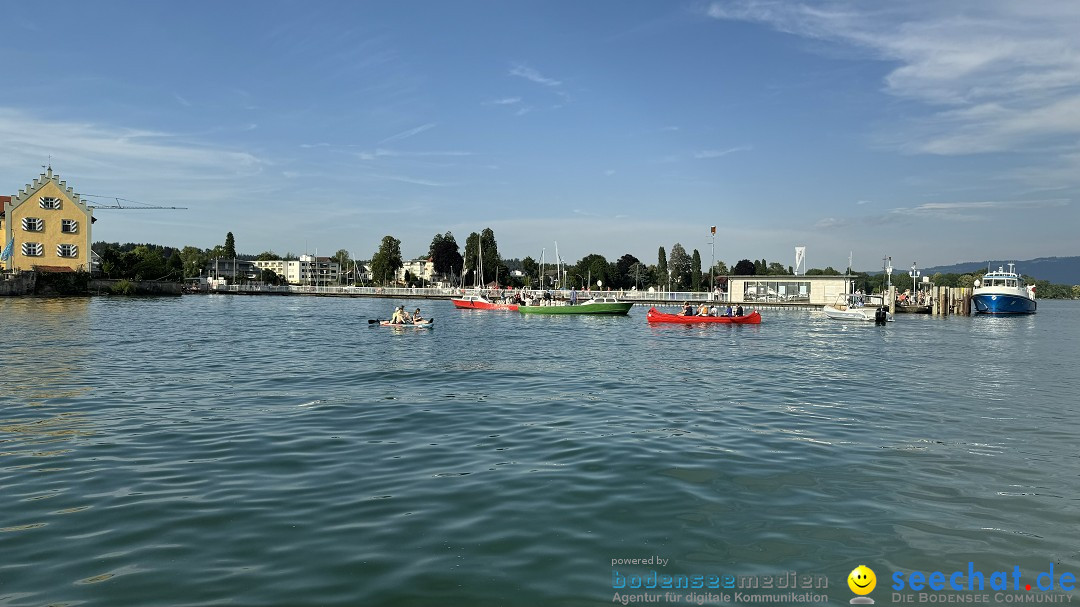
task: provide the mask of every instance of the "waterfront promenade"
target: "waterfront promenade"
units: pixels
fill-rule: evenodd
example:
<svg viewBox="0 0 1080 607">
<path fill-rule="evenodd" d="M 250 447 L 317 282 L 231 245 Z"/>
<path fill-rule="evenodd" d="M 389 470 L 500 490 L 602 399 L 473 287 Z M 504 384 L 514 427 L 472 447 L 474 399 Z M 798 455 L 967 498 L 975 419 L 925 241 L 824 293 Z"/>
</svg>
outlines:
<svg viewBox="0 0 1080 607">
<path fill-rule="evenodd" d="M 293 285 L 274 286 L 264 285 L 228 285 L 219 287 L 185 291 L 185 294 L 281 295 L 300 295 L 330 297 L 363 297 L 397 299 L 418 299 L 447 300 L 467 293 L 475 295 L 476 290 L 433 287 L 419 288 Z M 688 302 L 699 304 L 703 302 L 713 302 L 719 305 L 741 305 L 759 309 L 817 309 L 821 306 L 805 301 L 756 301 L 729 297 L 728 293 L 715 294 L 708 292 L 656 291 L 652 292 L 632 290 L 597 291 L 578 291 L 578 301 L 582 302 L 594 296 L 614 296 L 623 301 L 645 306 L 676 306 Z M 500 290 L 484 289 L 483 294 L 494 302 L 503 296 L 522 292 L 527 293 L 534 297 L 542 297 L 543 290 Z M 557 300 L 569 299 L 569 291 L 550 291 Z"/>
</svg>

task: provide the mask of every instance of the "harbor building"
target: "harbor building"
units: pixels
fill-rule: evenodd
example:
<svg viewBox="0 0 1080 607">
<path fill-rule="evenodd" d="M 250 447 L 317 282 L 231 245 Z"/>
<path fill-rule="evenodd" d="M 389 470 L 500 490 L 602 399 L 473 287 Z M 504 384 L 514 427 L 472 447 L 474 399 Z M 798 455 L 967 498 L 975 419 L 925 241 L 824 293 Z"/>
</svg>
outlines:
<svg viewBox="0 0 1080 607">
<path fill-rule="evenodd" d="M 4 253 L 2 263 L 5 271 L 25 271 L 58 272 L 91 271 L 91 225 L 94 220 L 93 210 L 85 200 L 55 174 L 50 166 L 31 183 L 26 185 L 17 195 L 0 197 L 0 231 L 3 235 Z"/>
<path fill-rule="evenodd" d="M 822 305 L 833 303 L 838 296 L 852 291 L 852 280 L 851 276 L 805 275 L 764 275 L 760 276 L 727 276 L 728 284 L 729 301 L 750 304 L 784 303 L 795 304 Z"/>
</svg>

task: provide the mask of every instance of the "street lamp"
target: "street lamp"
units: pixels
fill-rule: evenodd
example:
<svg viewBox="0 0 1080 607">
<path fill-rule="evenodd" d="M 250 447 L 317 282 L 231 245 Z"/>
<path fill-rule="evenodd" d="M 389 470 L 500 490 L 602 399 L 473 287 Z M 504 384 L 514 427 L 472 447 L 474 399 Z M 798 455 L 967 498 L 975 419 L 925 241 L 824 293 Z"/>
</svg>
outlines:
<svg viewBox="0 0 1080 607">
<path fill-rule="evenodd" d="M 887 289 L 891 287 L 891 275 L 893 271 L 893 268 L 891 264 L 891 255 L 886 258 L 886 264 L 885 270 L 887 277 Z"/>
<path fill-rule="evenodd" d="M 916 298 L 917 286 L 918 277 L 921 275 L 920 271 L 916 269 L 916 264 L 917 263 L 913 262 L 911 271 L 909 273 L 913 280 L 912 296 Z"/>
<path fill-rule="evenodd" d="M 711 237 L 710 242 L 711 255 L 710 262 L 710 291 L 715 292 L 714 274 L 715 258 L 715 252 L 714 248 L 716 227 L 715 225 L 710 228 Z M 712 293 L 710 293 L 710 300 L 712 296 Z"/>
</svg>

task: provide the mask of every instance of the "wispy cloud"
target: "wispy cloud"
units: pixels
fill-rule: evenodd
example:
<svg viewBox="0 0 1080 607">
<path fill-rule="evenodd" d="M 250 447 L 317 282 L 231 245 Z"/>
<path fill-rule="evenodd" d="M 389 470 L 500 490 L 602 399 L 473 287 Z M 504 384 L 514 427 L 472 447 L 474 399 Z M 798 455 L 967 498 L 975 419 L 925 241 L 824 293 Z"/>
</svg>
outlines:
<svg viewBox="0 0 1080 607">
<path fill-rule="evenodd" d="M 694 154 L 694 158 L 699 159 L 706 159 L 722 157 L 734 153 L 744 151 L 748 151 L 753 148 L 746 146 L 740 146 L 726 149 L 724 150 L 703 150 Z"/>
<path fill-rule="evenodd" d="M 177 102 L 186 107 L 191 107 L 192 103 L 188 100 L 179 94 L 174 92 L 174 97 L 177 101 Z"/>
<path fill-rule="evenodd" d="M 979 201 L 957 202 L 938 202 L 926 203 L 911 207 L 903 207 L 891 209 L 889 213 L 904 215 L 931 215 L 939 217 L 973 217 L 976 212 L 999 210 L 1007 211 L 1012 210 L 1022 210 L 1028 212 L 1036 209 L 1057 208 L 1069 205 L 1069 200 L 1061 198 L 1049 199 L 1014 201 Z"/>
<path fill-rule="evenodd" d="M 414 136 L 433 128 L 437 125 L 433 123 L 429 123 L 404 131 L 397 133 L 379 141 L 378 144 L 383 144 L 395 141 L 403 140 Z"/>
<path fill-rule="evenodd" d="M 447 187 L 457 185 L 449 182 L 441 182 L 427 179 L 417 178 L 401 175 L 373 175 L 374 178 L 417 185 L 432 187 Z"/>
<path fill-rule="evenodd" d="M 828 217 L 818 220 L 814 225 L 814 229 L 831 229 L 848 226 L 851 222 L 850 219 Z"/>
<path fill-rule="evenodd" d="M 895 65 L 883 79 L 884 92 L 934 108 L 929 118 L 898 126 L 893 143 L 906 151 L 947 155 L 1041 148 L 1063 136 L 1080 136 L 1080 36 L 1080 5 L 1070 0 L 1051 0 L 1035 3 L 993 0 L 965 3 L 960 10 L 955 4 L 921 0 L 899 3 L 865 3 L 854 0 L 826 0 L 815 4 L 739 0 L 709 4 L 705 14 L 713 18 L 761 23 L 794 35 L 839 43 Z"/>
<path fill-rule="evenodd" d="M 883 213 L 854 217 L 825 217 L 814 223 L 814 228 L 821 230 L 839 229 L 855 226 L 879 226 L 889 224 L 901 224 L 920 219 L 932 218 L 937 221 L 958 221 L 963 222 L 990 221 L 995 213 L 1014 212 L 1022 212 L 1028 214 L 1041 209 L 1056 209 L 1070 205 L 1069 199 L 1061 198 L 1006 201 L 1007 200 L 930 202 L 907 207 L 895 207 Z"/>
<path fill-rule="evenodd" d="M 523 64 L 515 64 L 508 73 L 512 76 L 520 77 L 538 84 L 550 87 L 557 87 L 562 85 L 562 82 L 556 79 L 544 76 L 536 70 Z"/>
<path fill-rule="evenodd" d="M 56 163 L 81 170 L 129 174 L 137 166 L 147 180 L 196 179 L 203 181 L 240 175 L 257 175 L 269 162 L 250 153 L 181 140 L 171 133 L 131 129 L 86 123 L 48 121 L 18 110 L 0 108 L 0 139 L 6 143 L 0 147 L 0 163 L 10 166 L 29 164 L 36 167 L 40 159 L 52 155 Z M 56 141 L 64 141 L 62 146 L 55 145 Z"/>
<path fill-rule="evenodd" d="M 411 158 L 434 157 L 460 157 L 473 155 L 473 152 L 455 150 L 441 151 L 401 151 L 379 148 L 373 151 L 360 152 L 356 155 L 362 160 L 373 160 L 377 158 Z"/>
<path fill-rule="evenodd" d="M 503 98 L 495 99 L 484 102 L 485 105 L 512 105 L 520 103 L 523 99 L 520 97 L 505 97 Z"/>
</svg>

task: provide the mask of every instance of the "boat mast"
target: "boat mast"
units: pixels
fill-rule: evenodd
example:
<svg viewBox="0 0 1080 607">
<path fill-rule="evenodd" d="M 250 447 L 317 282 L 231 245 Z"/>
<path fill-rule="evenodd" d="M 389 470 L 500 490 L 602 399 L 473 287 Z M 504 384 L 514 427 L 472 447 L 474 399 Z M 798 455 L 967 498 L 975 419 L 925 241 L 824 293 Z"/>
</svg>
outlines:
<svg viewBox="0 0 1080 607">
<path fill-rule="evenodd" d="M 558 251 L 557 241 L 555 241 L 555 249 L 557 270 L 557 274 L 560 290 L 564 285 L 562 278 L 561 261 Z"/>
<path fill-rule="evenodd" d="M 478 244 L 477 259 L 477 277 L 473 280 L 477 288 L 483 290 L 483 276 L 482 243 L 481 238 L 478 234 L 477 246 Z"/>
</svg>

